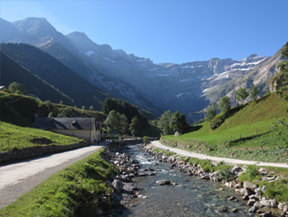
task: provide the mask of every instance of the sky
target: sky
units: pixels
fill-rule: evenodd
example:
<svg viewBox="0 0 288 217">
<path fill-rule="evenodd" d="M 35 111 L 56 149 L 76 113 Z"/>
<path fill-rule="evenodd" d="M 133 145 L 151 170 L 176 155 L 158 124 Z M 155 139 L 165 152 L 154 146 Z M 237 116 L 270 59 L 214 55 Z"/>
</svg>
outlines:
<svg viewBox="0 0 288 217">
<path fill-rule="evenodd" d="M 75 31 L 84 32 L 93 41 L 98 44 L 108 44 L 114 49 L 123 49 L 126 53 L 150 59 L 155 63 L 181 63 L 206 60 L 213 58 L 231 58 L 235 60 L 239 60 L 255 53 L 261 56 L 273 56 L 288 40 L 288 0 L 119 0 L 115 1 L 109 0 L 29 0 L 0 0 L 0 17 L 10 22 L 24 19 L 28 17 L 44 17 L 60 32 L 65 35 Z"/>
</svg>

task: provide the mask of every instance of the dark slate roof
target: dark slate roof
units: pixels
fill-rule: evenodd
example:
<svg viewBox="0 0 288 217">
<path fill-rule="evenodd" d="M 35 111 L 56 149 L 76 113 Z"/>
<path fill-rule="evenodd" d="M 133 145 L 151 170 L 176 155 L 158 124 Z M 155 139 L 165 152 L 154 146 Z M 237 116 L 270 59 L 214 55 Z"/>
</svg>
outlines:
<svg viewBox="0 0 288 217">
<path fill-rule="evenodd" d="M 78 129 L 89 130 L 94 129 L 94 127 L 96 123 L 96 119 L 94 118 L 38 118 L 34 121 L 33 126 L 35 127 L 46 130 L 59 129 Z"/>
</svg>

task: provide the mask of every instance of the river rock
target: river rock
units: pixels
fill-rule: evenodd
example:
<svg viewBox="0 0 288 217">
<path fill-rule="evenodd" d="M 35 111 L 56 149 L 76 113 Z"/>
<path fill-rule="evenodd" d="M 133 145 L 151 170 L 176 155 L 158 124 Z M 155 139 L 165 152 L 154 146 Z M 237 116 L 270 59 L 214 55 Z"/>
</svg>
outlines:
<svg viewBox="0 0 288 217">
<path fill-rule="evenodd" d="M 261 189 L 260 189 L 263 194 L 266 192 L 266 186 L 264 184 Z"/>
<path fill-rule="evenodd" d="M 160 180 L 156 181 L 156 184 L 159 185 L 170 185 L 171 183 L 171 181 L 167 180 Z"/>
<path fill-rule="evenodd" d="M 271 217 L 272 215 L 272 213 L 270 212 L 262 212 L 264 213 L 259 213 L 259 216 L 262 217 Z"/>
<path fill-rule="evenodd" d="M 284 206 L 286 206 L 288 204 L 285 202 L 281 203 L 278 204 L 278 209 L 283 210 Z"/>
<path fill-rule="evenodd" d="M 260 200 L 260 204 L 264 205 L 266 207 L 277 208 L 277 204 L 278 205 L 275 199 L 271 199 L 267 200 L 265 198 L 262 198 L 261 202 Z"/>
<path fill-rule="evenodd" d="M 218 179 L 217 175 L 218 171 L 214 171 L 216 172 L 211 173 L 209 177 L 211 181 L 217 182 L 218 180 Z"/>
<path fill-rule="evenodd" d="M 253 206 L 255 204 L 256 200 L 254 199 L 249 199 L 247 203 L 247 206 Z"/>
<path fill-rule="evenodd" d="M 232 196 L 228 198 L 228 201 L 238 201 L 238 199 L 236 197 Z"/>
<path fill-rule="evenodd" d="M 254 199 L 255 201 L 259 201 L 259 197 L 256 195 L 253 195 L 249 196 L 249 199 Z"/>
<path fill-rule="evenodd" d="M 258 209 L 256 206 L 253 206 L 253 207 L 249 209 L 249 213 L 256 213 Z"/>
<path fill-rule="evenodd" d="M 112 183 L 112 185 L 117 193 L 120 193 L 123 187 L 123 185 L 122 181 L 121 181 L 117 179 L 115 179 Z"/>
<path fill-rule="evenodd" d="M 257 187 L 258 186 L 250 182 L 246 181 L 245 180 L 243 187 L 244 185 L 244 188 L 249 190 L 250 191 L 254 192 L 254 191 Z"/>
<path fill-rule="evenodd" d="M 237 165 L 234 165 L 231 170 L 230 173 L 235 176 L 238 176 L 239 174 L 242 170 L 242 168 Z"/>
<path fill-rule="evenodd" d="M 243 186 L 241 182 L 236 184 L 235 183 L 234 188 L 238 189 L 243 188 Z"/>
<path fill-rule="evenodd" d="M 226 206 L 221 206 L 218 211 L 221 212 L 228 212 L 228 207 Z"/>
<path fill-rule="evenodd" d="M 210 175 L 208 174 L 204 174 L 200 176 L 200 179 L 210 179 Z"/>
</svg>

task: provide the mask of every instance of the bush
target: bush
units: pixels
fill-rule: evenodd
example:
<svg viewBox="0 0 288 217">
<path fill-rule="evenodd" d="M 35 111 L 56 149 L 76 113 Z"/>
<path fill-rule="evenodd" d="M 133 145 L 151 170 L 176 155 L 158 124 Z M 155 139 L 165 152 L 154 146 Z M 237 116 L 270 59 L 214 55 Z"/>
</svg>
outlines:
<svg viewBox="0 0 288 217">
<path fill-rule="evenodd" d="M 260 174 L 258 170 L 258 166 L 254 165 L 248 165 L 247 168 L 246 172 L 241 174 L 239 177 L 239 180 L 244 181 L 242 180 L 252 181 L 259 178 Z"/>
</svg>

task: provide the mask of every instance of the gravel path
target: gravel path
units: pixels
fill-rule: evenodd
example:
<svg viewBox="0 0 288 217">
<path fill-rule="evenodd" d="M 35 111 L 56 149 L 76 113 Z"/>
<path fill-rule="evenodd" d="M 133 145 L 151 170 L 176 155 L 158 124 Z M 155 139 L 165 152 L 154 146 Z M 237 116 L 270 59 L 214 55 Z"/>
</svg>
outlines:
<svg viewBox="0 0 288 217">
<path fill-rule="evenodd" d="M 51 175 L 92 154 L 108 143 L 108 142 L 104 143 L 100 143 L 99 145 L 93 145 L 86 147 L 61 153 L 54 154 L 43 157 L 28 160 L 12 164 L 6 165 L 0 167 L 0 208 L 8 205 L 12 203 L 20 196 L 31 190 L 51 176 Z"/>
<path fill-rule="evenodd" d="M 255 164 L 258 166 L 266 166 L 277 167 L 288 168 L 288 164 L 284 163 L 272 163 L 264 162 L 252 161 L 235 159 L 227 158 L 217 157 L 201 154 L 191 152 L 175 148 L 173 148 L 169 146 L 162 145 L 159 141 L 153 141 L 151 144 L 152 146 L 163 149 L 169 149 L 169 151 L 172 151 L 183 156 L 187 156 L 196 158 L 201 159 L 208 159 L 213 161 L 216 162 L 225 161 L 223 162 L 233 164 L 237 164 L 242 165 L 240 164 L 251 165 Z"/>
</svg>

